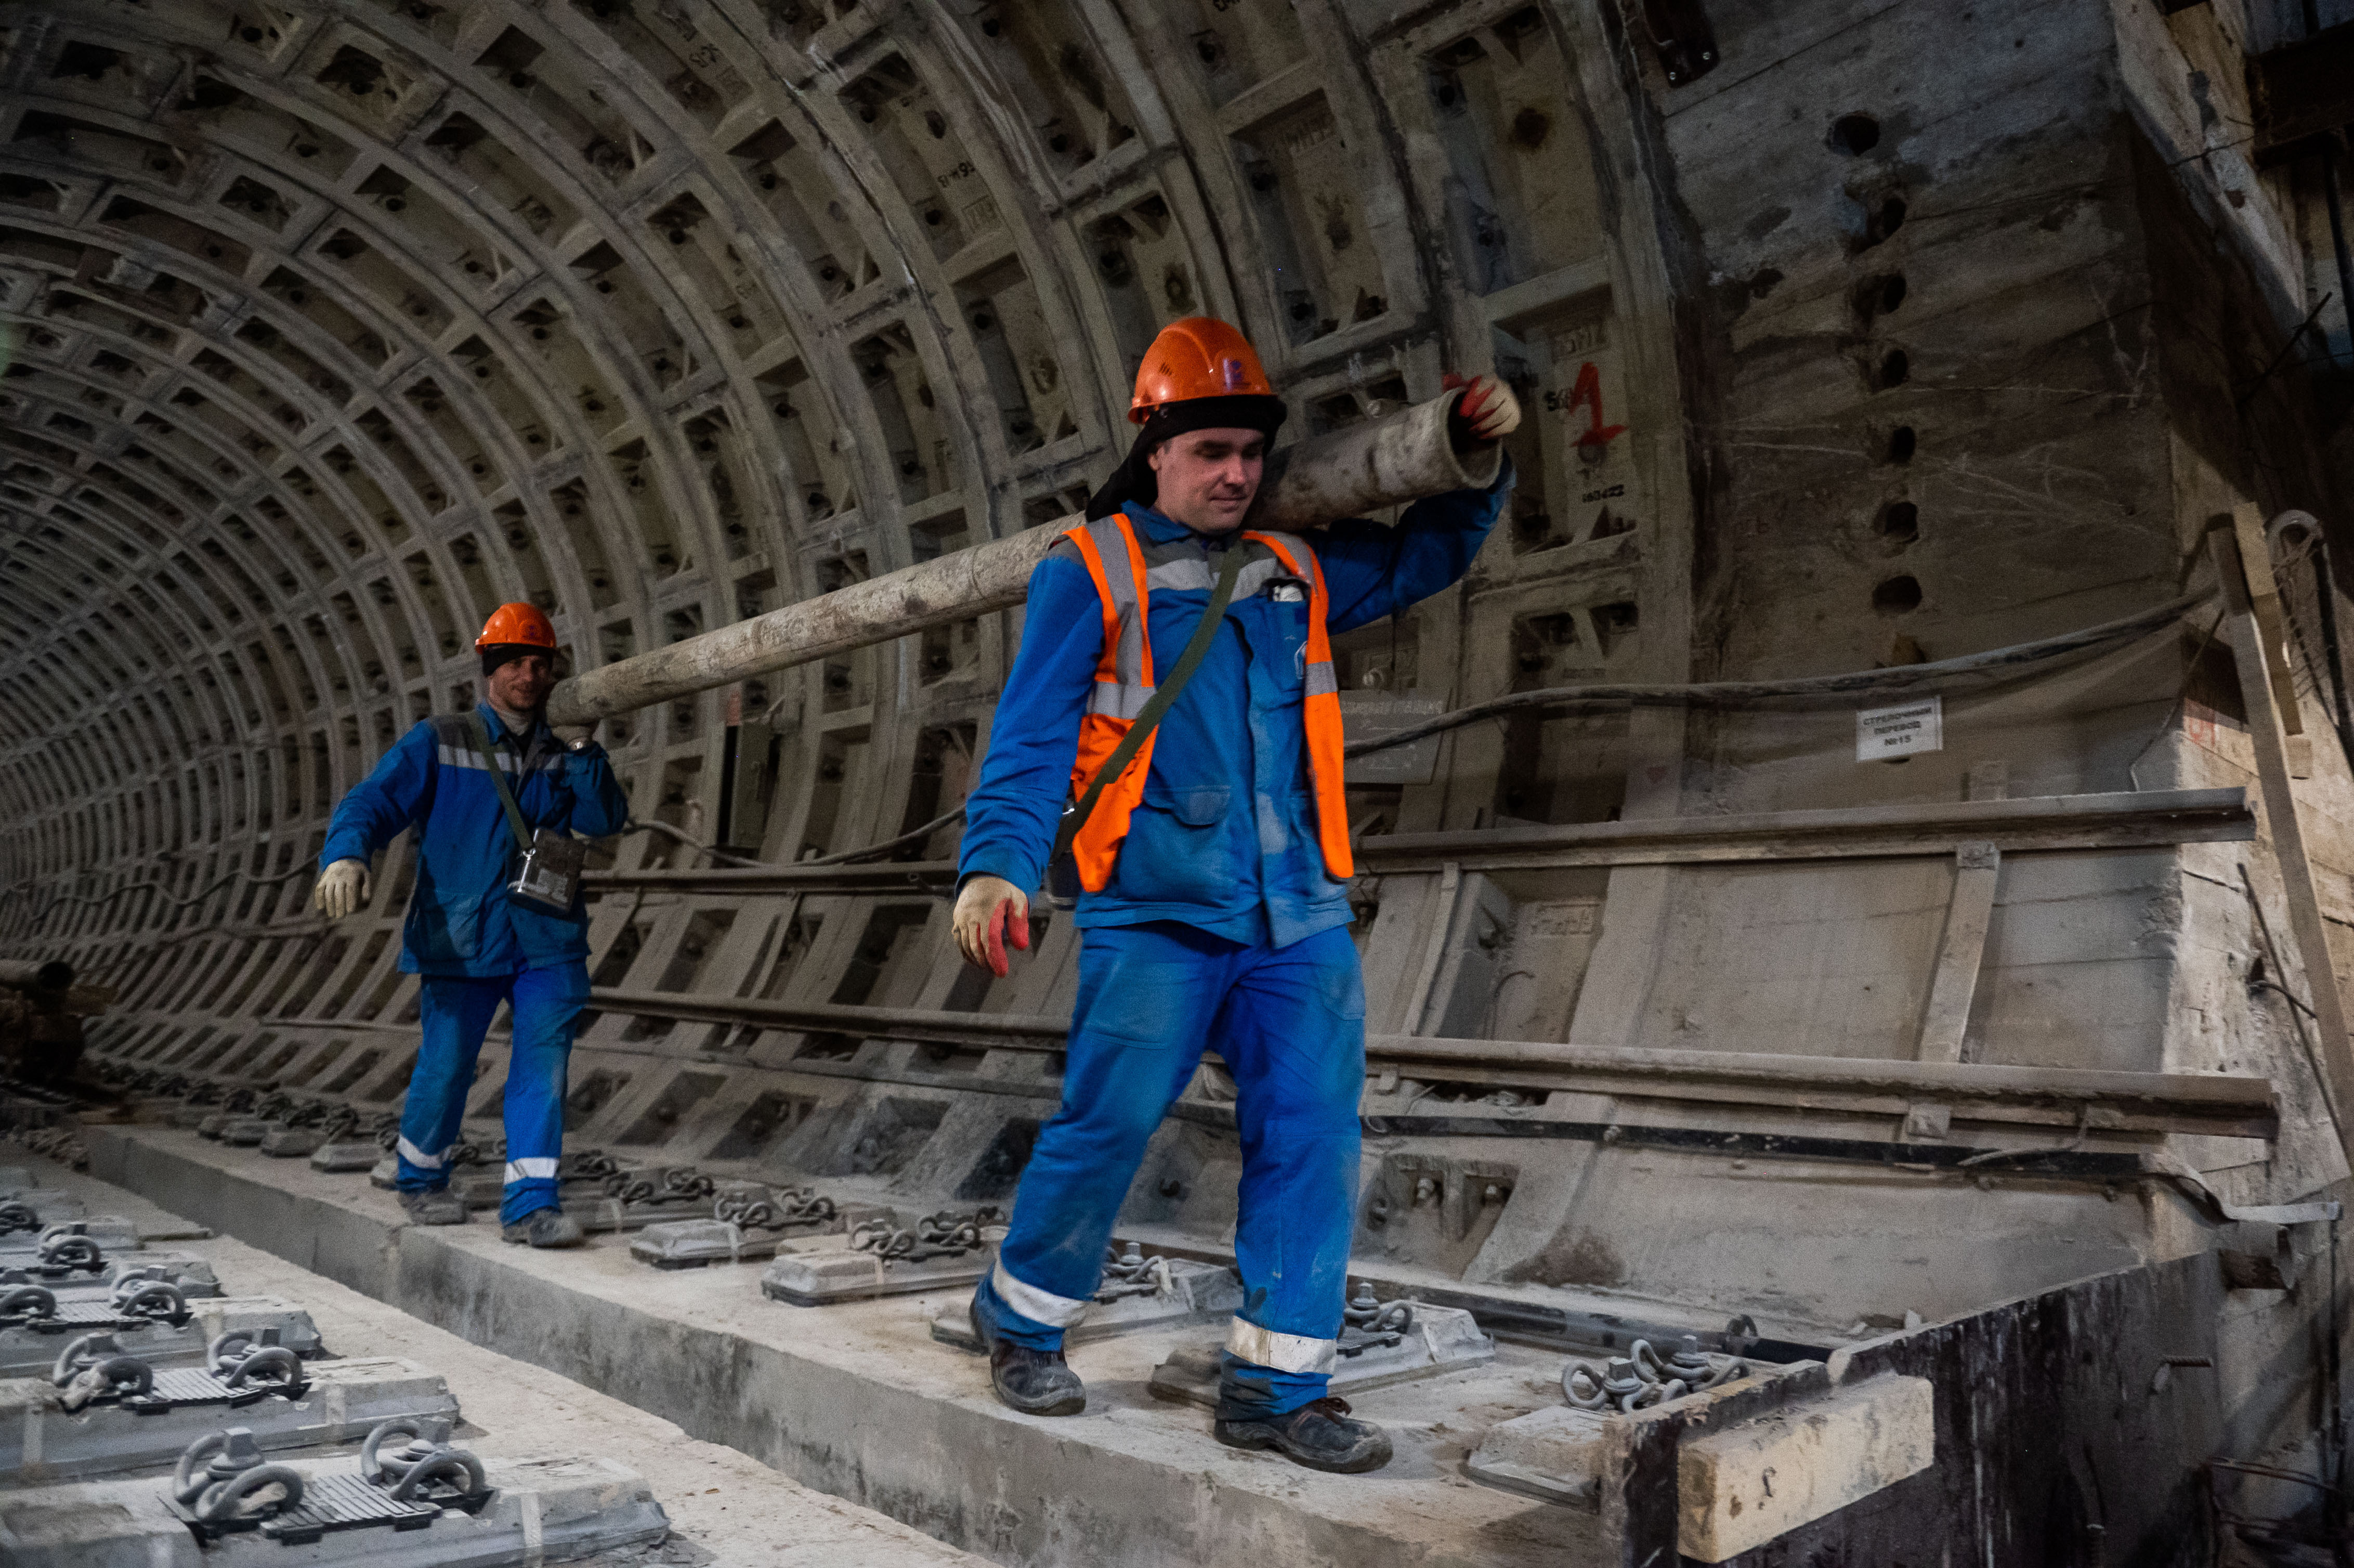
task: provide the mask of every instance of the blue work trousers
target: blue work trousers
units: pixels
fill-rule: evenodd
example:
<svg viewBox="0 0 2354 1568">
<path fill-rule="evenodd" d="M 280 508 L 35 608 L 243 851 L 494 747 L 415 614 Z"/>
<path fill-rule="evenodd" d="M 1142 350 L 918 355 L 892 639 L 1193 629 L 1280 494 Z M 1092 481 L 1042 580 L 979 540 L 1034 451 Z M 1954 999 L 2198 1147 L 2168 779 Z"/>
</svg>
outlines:
<svg viewBox="0 0 2354 1568">
<path fill-rule="evenodd" d="M 512 1224 L 539 1209 L 557 1206 L 567 1068 L 575 1024 L 588 998 L 589 981 L 586 963 L 577 960 L 493 978 L 422 977 L 420 1004 L 423 1040 L 408 1089 L 400 1127 L 397 1185 L 403 1192 L 436 1190 L 448 1183 L 447 1150 L 457 1138 L 482 1041 L 502 1001 L 511 1004 L 512 1047 L 503 1100 L 507 1156 L 500 1222 Z"/>
<path fill-rule="evenodd" d="M 1097 1291 L 1113 1225 L 1151 1134 L 1194 1073 L 1206 1045 L 1214 1045 L 1237 1086 L 1242 1170 L 1235 1250 L 1246 1298 L 1228 1336 L 1219 1414 L 1228 1419 L 1284 1414 L 1324 1395 L 1342 1321 L 1360 1159 L 1359 1106 L 1364 1085 L 1363 996 L 1358 956 L 1345 928 L 1332 927 L 1282 948 L 1238 943 L 1174 922 L 1086 929 L 1060 1109 L 1042 1130 L 1022 1178 L 997 1269 L 980 1285 L 975 1309 L 986 1330 L 1035 1349 L 1056 1349 Z"/>
</svg>

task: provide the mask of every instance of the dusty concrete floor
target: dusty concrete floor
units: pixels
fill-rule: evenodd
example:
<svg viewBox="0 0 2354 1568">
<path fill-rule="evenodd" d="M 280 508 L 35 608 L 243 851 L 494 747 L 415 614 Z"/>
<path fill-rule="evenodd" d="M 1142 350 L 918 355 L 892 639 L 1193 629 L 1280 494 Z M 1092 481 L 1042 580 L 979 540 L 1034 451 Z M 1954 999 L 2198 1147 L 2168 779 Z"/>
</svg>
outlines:
<svg viewBox="0 0 2354 1568">
<path fill-rule="evenodd" d="M 983 1563 L 885 1516 L 801 1485 L 731 1447 L 690 1438 L 673 1424 L 546 1370 L 490 1351 L 434 1325 L 231 1237 L 214 1235 L 139 1195 L 12 1149 L 5 1162 L 30 1167 L 39 1183 L 77 1193 L 91 1214 L 121 1214 L 139 1224 L 143 1234 L 210 1261 L 230 1294 L 276 1296 L 309 1309 L 332 1353 L 404 1356 L 443 1374 L 479 1437 L 472 1444 L 486 1453 L 544 1448 L 612 1456 L 643 1473 L 674 1525 L 674 1540 L 650 1555 L 655 1561 L 737 1568 L 935 1568 Z"/>
<path fill-rule="evenodd" d="M 1500 1345 L 1495 1362 L 1365 1394 L 1358 1409 L 1391 1431 L 1398 1455 L 1382 1472 L 1362 1477 L 1320 1476 L 1272 1455 L 1225 1449 L 1212 1439 L 1207 1411 L 1149 1398 L 1145 1382 L 1163 1356 L 1219 1330 L 1147 1331 L 1078 1347 L 1072 1359 L 1091 1391 L 1086 1415 L 1055 1422 L 1018 1415 L 991 1398 L 983 1362 L 930 1340 L 923 1295 L 803 1310 L 764 1299 L 757 1265 L 660 1273 L 631 1260 L 626 1235 L 598 1236 L 582 1251 L 543 1255 L 503 1245 L 490 1224 L 424 1230 L 404 1224 L 396 1202 L 356 1174 L 329 1175 L 165 1128 L 88 1127 L 95 1168 L 215 1224 L 519 1356 L 580 1378 L 819 1486 L 996 1561 L 1056 1568 L 1168 1568 L 1348 1560 L 1357 1568 L 1426 1568 L 1439 1563 L 1532 1568 L 1607 1560 L 1596 1516 L 1473 1484 L 1461 1465 L 1488 1426 L 1559 1400 L 1560 1356 Z"/>
</svg>

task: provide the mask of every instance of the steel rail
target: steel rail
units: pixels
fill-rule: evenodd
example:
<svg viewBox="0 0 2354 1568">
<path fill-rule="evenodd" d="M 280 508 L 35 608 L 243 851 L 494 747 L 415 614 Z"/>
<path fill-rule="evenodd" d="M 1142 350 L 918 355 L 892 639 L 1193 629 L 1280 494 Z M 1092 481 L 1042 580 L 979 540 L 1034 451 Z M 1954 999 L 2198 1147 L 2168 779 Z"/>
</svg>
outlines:
<svg viewBox="0 0 2354 1568">
<path fill-rule="evenodd" d="M 1375 836 L 1356 846 L 1360 871 L 1377 874 L 1435 871 L 1450 863 L 1468 870 L 1952 854 L 1962 842 L 1991 842 L 2007 853 L 2251 840 L 2256 825 L 2243 789 L 2115 792 L 1999 800 L 1683 817 L 1540 827 Z M 772 892 L 877 893 L 941 887 L 955 881 L 956 862 L 932 861 L 859 865 L 691 869 L 588 874 L 588 888 L 750 895 Z"/>
<path fill-rule="evenodd" d="M 2270 1081 L 2260 1077 L 1848 1058 L 1783 1054 L 1697 1051 L 1377 1034 L 1366 1040 L 1368 1062 L 1401 1065 L 1425 1079 L 1501 1080 L 1498 1086 L 1750 1105 L 1848 1114 L 1901 1114 L 1909 1104 L 1950 1104 L 1957 1117 L 2137 1133 L 2179 1131 L 2264 1139 L 2277 1132 L 2277 1107 Z M 599 1011 L 684 1021 L 1044 1053 L 1063 1050 L 1070 1025 L 1060 1016 L 807 1003 L 592 988 L 588 1006 Z"/>
</svg>

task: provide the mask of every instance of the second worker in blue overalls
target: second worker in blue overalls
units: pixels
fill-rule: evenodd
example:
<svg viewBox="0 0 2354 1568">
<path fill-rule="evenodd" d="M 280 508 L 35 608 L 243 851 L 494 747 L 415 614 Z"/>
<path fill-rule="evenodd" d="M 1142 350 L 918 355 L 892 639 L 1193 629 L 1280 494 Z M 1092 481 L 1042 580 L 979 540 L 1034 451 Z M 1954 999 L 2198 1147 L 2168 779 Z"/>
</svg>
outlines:
<svg viewBox="0 0 2354 1568">
<path fill-rule="evenodd" d="M 1314 1468 L 1355 1472 L 1387 1462 L 1388 1436 L 1326 1394 L 1343 1310 L 1360 1154 L 1358 1107 L 1364 1086 L 1363 993 L 1346 894 L 1352 869 L 1337 681 L 1327 638 L 1402 610 L 1463 577 L 1501 508 L 1512 478 L 1416 503 L 1395 528 L 1351 520 L 1305 536 L 1244 529 L 1284 408 L 1247 343 L 1227 323 L 1196 317 L 1166 327 L 1144 356 L 1130 418 L 1142 427 L 1129 458 L 1031 576 L 1023 642 L 994 715 L 987 758 L 968 803 L 953 927 L 967 959 L 1004 975 L 1004 944 L 1027 947 L 1028 893 L 1041 885 L 1066 804 L 1097 781 L 1157 686 L 1174 674 L 1223 578 L 1230 601 L 1199 662 L 1138 753 L 1101 790 L 1073 846 L 1083 950 L 1059 1111 L 1039 1133 L 994 1272 L 979 1287 L 971 1311 L 1002 1400 L 1031 1414 L 1076 1414 L 1086 1395 L 1060 1347 L 1097 1289 L 1108 1240 L 1150 1135 L 1213 1044 L 1235 1082 L 1243 1168 L 1235 1248 L 1246 1298 L 1227 1340 L 1214 1431 L 1230 1446 L 1275 1448 Z M 1484 376 L 1466 388 L 1451 424 L 1460 450 L 1494 441 L 1517 426 L 1519 408 L 1502 384 Z"/>
</svg>

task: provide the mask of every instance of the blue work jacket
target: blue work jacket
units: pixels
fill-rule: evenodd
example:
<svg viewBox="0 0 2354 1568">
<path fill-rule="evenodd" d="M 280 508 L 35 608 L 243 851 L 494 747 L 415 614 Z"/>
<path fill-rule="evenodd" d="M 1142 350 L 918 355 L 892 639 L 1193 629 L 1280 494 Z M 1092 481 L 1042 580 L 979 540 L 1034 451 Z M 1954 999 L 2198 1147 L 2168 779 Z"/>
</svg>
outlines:
<svg viewBox="0 0 2354 1568">
<path fill-rule="evenodd" d="M 335 808 L 320 857 L 321 868 L 345 858 L 369 862 L 404 828 L 415 826 L 419 833 L 415 882 L 404 928 L 403 972 L 446 977 L 490 978 L 582 959 L 588 955 L 585 911 L 560 917 L 510 905 L 505 889 L 521 860 L 494 786 L 473 747 L 444 747 L 431 719 L 414 726 Z M 602 838 L 621 831 L 630 805 L 601 746 L 572 754 L 540 723 L 535 747 L 526 735 L 512 737 L 493 708 L 478 705 L 526 825 Z M 526 754 L 534 766 L 518 782 L 518 764 Z"/>
<path fill-rule="evenodd" d="M 1351 919 L 1344 884 L 1326 874 L 1304 749 L 1303 691 L 1309 604 L 1263 593 L 1231 602 L 1212 648 L 1156 731 L 1147 785 L 1106 889 L 1080 895 L 1076 919 L 1080 928 L 1174 920 L 1238 941 L 1282 948 Z M 967 803 L 959 878 L 993 874 L 1031 893 L 1040 885 L 1069 789 L 1081 721 L 1104 646 L 1101 601 L 1086 567 L 1062 544 L 1033 570 L 1022 643 L 994 715 L 987 757 Z M 1401 610 L 1461 578 L 1497 518 L 1513 482 L 1509 461 L 1492 488 L 1432 496 L 1410 507 L 1395 528 L 1356 519 L 1309 535 L 1327 581 L 1329 632 L 1334 636 Z M 1195 630 L 1211 597 L 1206 588 L 1152 590 L 1148 609 L 1150 641 L 1159 670 L 1172 667 Z M 1133 502 L 1124 508 L 1143 543 L 1191 541 L 1211 563 L 1237 534 L 1210 538 Z"/>
</svg>

